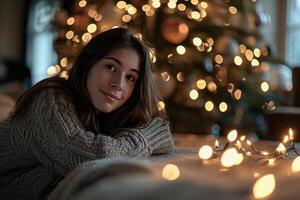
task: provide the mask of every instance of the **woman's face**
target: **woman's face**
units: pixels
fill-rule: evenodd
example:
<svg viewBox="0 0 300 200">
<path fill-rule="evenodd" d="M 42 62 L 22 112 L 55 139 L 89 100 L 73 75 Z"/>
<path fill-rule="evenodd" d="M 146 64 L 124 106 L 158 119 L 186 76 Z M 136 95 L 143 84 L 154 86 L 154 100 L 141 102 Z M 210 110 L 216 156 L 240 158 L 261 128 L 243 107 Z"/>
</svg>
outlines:
<svg viewBox="0 0 300 200">
<path fill-rule="evenodd" d="M 140 57 L 137 51 L 133 49 L 129 48 L 121 48 L 112 52 L 97 62 L 93 65 L 88 73 L 87 80 L 87 89 L 93 105 L 97 110 L 101 112 L 108 113 L 120 107 L 128 100 L 132 93 L 136 82 L 139 76 L 140 68 Z"/>
</svg>

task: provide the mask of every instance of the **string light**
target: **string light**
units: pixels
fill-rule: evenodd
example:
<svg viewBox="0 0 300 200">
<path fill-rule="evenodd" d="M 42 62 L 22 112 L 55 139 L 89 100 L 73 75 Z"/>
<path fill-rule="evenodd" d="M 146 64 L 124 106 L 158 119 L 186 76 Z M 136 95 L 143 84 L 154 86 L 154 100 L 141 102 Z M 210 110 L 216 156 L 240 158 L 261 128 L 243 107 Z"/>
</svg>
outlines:
<svg viewBox="0 0 300 200">
<path fill-rule="evenodd" d="M 206 81 L 203 79 L 199 79 L 196 84 L 198 85 L 196 86 L 200 89 L 205 89 L 206 85 Z"/>
<path fill-rule="evenodd" d="M 233 6 L 230 6 L 229 8 L 229 12 L 234 15 L 235 14 L 237 13 L 237 8 Z"/>
<path fill-rule="evenodd" d="M 75 21 L 75 18 L 73 17 L 69 17 L 67 20 L 67 24 L 69 25 L 73 25 Z"/>
<path fill-rule="evenodd" d="M 175 180 L 180 176 L 180 172 L 178 167 L 176 165 L 172 164 L 169 164 L 165 165 L 162 171 L 162 177 L 167 180 L 171 181 Z"/>
<path fill-rule="evenodd" d="M 267 92 L 269 89 L 269 84 L 266 82 L 262 82 L 261 85 L 261 89 L 263 92 Z"/>
<path fill-rule="evenodd" d="M 212 111 L 214 109 L 214 105 L 212 101 L 208 101 L 205 103 L 205 107 L 206 111 Z"/>
<path fill-rule="evenodd" d="M 180 45 L 178 46 L 177 46 L 176 50 L 179 55 L 182 55 L 186 53 L 186 50 L 184 46 Z"/>
<path fill-rule="evenodd" d="M 235 56 L 234 59 L 234 63 L 239 66 L 243 63 L 241 62 L 243 62 L 241 57 L 239 56 Z"/>
<path fill-rule="evenodd" d="M 253 194 L 255 198 L 264 198 L 270 195 L 275 189 L 276 184 L 275 177 L 273 174 L 268 174 L 259 178 L 255 183 L 253 187 Z"/>
<path fill-rule="evenodd" d="M 221 102 L 219 105 L 219 110 L 222 112 L 226 112 L 228 108 L 228 106 L 226 102 Z"/>
<path fill-rule="evenodd" d="M 160 110 L 160 111 L 165 109 L 165 103 L 163 101 L 159 101 L 158 104 L 158 110 Z"/>
<path fill-rule="evenodd" d="M 199 96 L 199 94 L 197 90 L 193 89 L 189 92 L 189 96 L 192 100 L 196 100 Z"/>
</svg>

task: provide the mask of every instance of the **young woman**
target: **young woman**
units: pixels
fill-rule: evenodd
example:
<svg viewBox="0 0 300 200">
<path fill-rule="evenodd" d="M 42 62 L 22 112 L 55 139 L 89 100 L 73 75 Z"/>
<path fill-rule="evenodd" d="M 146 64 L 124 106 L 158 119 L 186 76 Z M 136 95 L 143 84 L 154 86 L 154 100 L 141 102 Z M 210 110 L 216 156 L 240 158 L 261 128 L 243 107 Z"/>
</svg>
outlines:
<svg viewBox="0 0 300 200">
<path fill-rule="evenodd" d="M 11 116 L 1 125 L 0 134 L 1 139 L 0 164 L 0 199 L 40 199 L 45 198 L 65 175 L 80 164 L 91 160 L 114 157 L 125 157 L 146 158 L 153 154 L 169 153 L 174 147 L 168 122 L 164 113 L 158 110 L 157 104 L 160 99 L 154 82 L 148 50 L 143 42 L 133 36 L 126 28 L 115 28 L 102 33 L 94 37 L 82 50 L 74 63 L 67 80 L 57 77 L 46 79 L 35 85 L 19 99 Z"/>
</svg>

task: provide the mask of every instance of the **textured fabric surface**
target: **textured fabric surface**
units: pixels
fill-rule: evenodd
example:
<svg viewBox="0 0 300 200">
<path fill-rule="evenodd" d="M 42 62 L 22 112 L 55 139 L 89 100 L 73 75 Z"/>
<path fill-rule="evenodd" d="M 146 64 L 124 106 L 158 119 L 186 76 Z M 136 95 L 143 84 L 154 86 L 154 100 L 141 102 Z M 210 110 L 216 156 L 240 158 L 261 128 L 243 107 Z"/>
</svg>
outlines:
<svg viewBox="0 0 300 200">
<path fill-rule="evenodd" d="M 97 159 L 121 157 L 129 158 L 147 158 L 152 154 L 158 154 L 170 152 L 174 149 L 174 145 L 170 131 L 169 125 L 167 121 L 157 118 L 153 119 L 150 123 L 140 128 L 134 129 L 123 129 L 110 136 L 103 133 L 96 134 L 83 129 L 71 100 L 61 91 L 53 89 L 47 89 L 34 98 L 23 116 L 17 116 L 11 123 L 1 124 L 0 131 L 0 173 L 1 177 L 0 182 L 0 199 L 41 199 L 55 187 L 57 183 L 69 172 L 80 164 L 88 161 Z"/>
</svg>

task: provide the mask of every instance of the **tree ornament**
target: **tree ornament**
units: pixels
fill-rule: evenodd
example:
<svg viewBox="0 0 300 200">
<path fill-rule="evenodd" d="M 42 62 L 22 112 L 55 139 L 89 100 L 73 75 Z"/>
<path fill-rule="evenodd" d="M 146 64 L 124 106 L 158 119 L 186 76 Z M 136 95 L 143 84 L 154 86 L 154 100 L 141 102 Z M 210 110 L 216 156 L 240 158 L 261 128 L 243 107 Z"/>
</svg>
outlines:
<svg viewBox="0 0 300 200">
<path fill-rule="evenodd" d="M 184 41 L 187 37 L 189 32 L 189 28 L 185 21 L 183 19 L 172 17 L 171 17 L 164 20 L 161 26 L 161 33 L 164 39 L 169 42 L 174 44 L 178 44 Z"/>
</svg>

